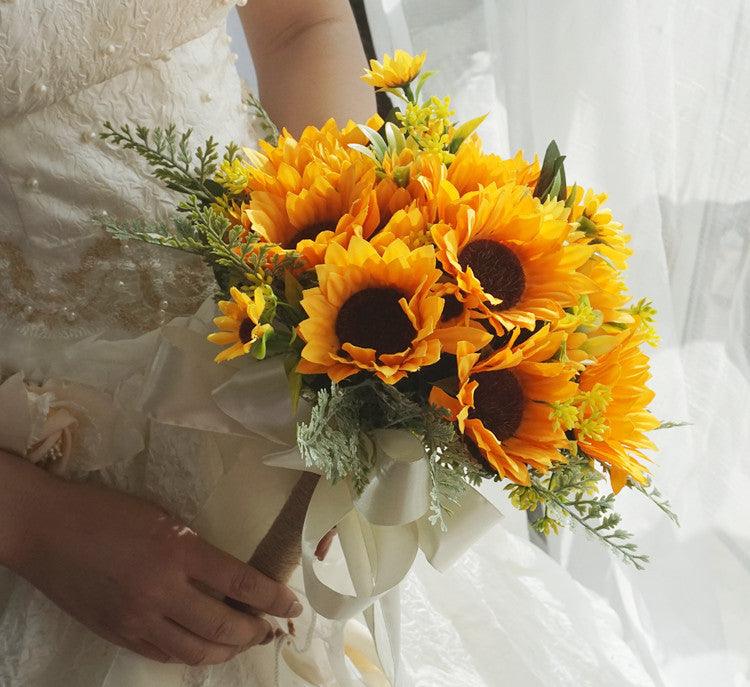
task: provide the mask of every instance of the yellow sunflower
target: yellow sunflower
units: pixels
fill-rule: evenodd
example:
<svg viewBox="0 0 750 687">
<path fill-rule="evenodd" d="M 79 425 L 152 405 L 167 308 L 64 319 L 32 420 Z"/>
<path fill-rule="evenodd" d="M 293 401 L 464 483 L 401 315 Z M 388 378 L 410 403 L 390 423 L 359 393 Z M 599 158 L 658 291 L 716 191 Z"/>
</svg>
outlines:
<svg viewBox="0 0 750 687">
<path fill-rule="evenodd" d="M 329 247 L 323 264 L 316 266 L 320 286 L 304 291 L 301 304 L 308 316 L 299 326 L 300 335 L 306 343 L 297 370 L 304 374 L 327 374 L 336 383 L 361 371 L 370 371 L 387 384 L 394 384 L 411 372 L 438 361 L 444 345 L 454 348 L 458 341 L 465 339 L 479 346 L 486 344 L 489 337 L 479 330 L 467 327 L 438 328 L 445 301 L 431 291 L 442 273 L 436 268 L 434 249 L 429 245 L 412 251 L 400 240 L 393 241 L 381 255 L 371 244 L 355 235 L 346 248 L 334 243 Z"/>
<path fill-rule="evenodd" d="M 568 203 L 571 207 L 570 219 L 572 230 L 568 239 L 572 243 L 595 245 L 598 253 L 611 263 L 618 270 L 624 270 L 627 265 L 627 260 L 633 251 L 628 247 L 630 236 L 623 231 L 623 225 L 613 219 L 612 211 L 602 206 L 607 200 L 607 195 L 603 193 L 596 193 L 590 189 L 584 191 L 582 187 L 575 186 L 567 189 L 572 196 Z"/>
<path fill-rule="evenodd" d="M 430 232 L 430 226 L 418 203 L 412 202 L 408 207 L 396 211 L 380 230 L 372 237 L 371 243 L 381 254 L 396 238 L 402 241 L 411 249 L 433 244 Z"/>
<path fill-rule="evenodd" d="M 230 293 L 232 301 L 219 301 L 218 306 L 221 311 L 222 315 L 214 319 L 214 323 L 220 330 L 209 335 L 208 340 L 216 344 L 229 347 L 221 351 L 215 358 L 215 362 L 223 362 L 249 353 L 254 343 L 273 328 L 268 324 L 259 324 L 266 305 L 262 288 L 256 288 L 252 297 L 232 286 Z"/>
<path fill-rule="evenodd" d="M 409 146 L 397 152 L 385 154 L 381 162 L 380 177 L 375 189 L 381 216 L 381 224 L 387 222 L 396 212 L 409 206 L 415 199 L 423 197 L 424 193 L 415 173 L 415 163 L 420 156 L 419 152 Z"/>
<path fill-rule="evenodd" d="M 268 241 L 298 252 L 308 267 L 319 264 L 329 243 L 336 242 L 346 245 L 355 233 L 368 238 L 379 224 L 379 211 L 374 187 L 375 179 L 375 168 L 362 156 L 363 160 L 355 160 L 335 173 L 324 163 L 317 161 L 309 162 L 302 175 L 290 166 L 280 168 L 280 189 L 254 191 L 245 211 L 252 228 Z"/>
<path fill-rule="evenodd" d="M 534 189 L 538 181 L 540 173 L 540 167 L 537 157 L 531 163 L 525 160 L 521 151 L 511 158 L 505 159 L 493 154 L 482 153 L 481 141 L 477 135 L 473 135 L 462 143 L 448 169 L 447 178 L 461 195 L 476 191 L 482 186 L 488 186 L 492 183 L 499 187 L 509 183 L 513 183 Z"/>
<path fill-rule="evenodd" d="M 657 448 L 644 433 L 657 427 L 661 423 L 646 409 L 656 394 L 645 385 L 650 378 L 649 359 L 640 347 L 647 339 L 646 329 L 637 322 L 623 333 L 618 344 L 585 369 L 579 378 L 579 414 L 583 417 L 576 432 L 578 444 L 585 453 L 608 465 L 613 490 L 618 493 L 630 477 L 642 484 L 647 482 L 647 468 L 639 461 L 648 459 L 643 450 Z"/>
<path fill-rule="evenodd" d="M 382 63 L 375 60 L 370 60 L 370 67 L 361 78 L 367 84 L 379 89 L 395 88 L 408 86 L 414 80 L 421 70 L 426 58 L 426 53 L 414 56 L 401 49 L 396 49 L 393 58 L 385 54 Z"/>
<path fill-rule="evenodd" d="M 247 176 L 246 191 L 277 189 L 285 180 L 281 178 L 280 171 L 289 165 L 301 175 L 312 160 L 323 160 L 330 169 L 340 171 L 342 165 L 353 159 L 360 159 L 362 154 L 350 147 L 351 144 L 365 145 L 369 142 L 357 123 L 350 121 L 341 129 L 334 119 L 330 119 L 321 127 L 307 126 L 298 139 L 284 129 L 281 133 L 277 143 L 273 145 L 263 140 L 259 142 L 260 150 L 243 149 L 247 158 Z M 367 120 L 367 125 L 376 130 L 382 127 L 384 121 L 377 114 Z"/>
<path fill-rule="evenodd" d="M 478 310 L 491 324 L 500 336 L 515 327 L 533 329 L 537 320 L 555 322 L 564 316 L 563 307 L 575 305 L 580 295 L 590 292 L 593 288 L 591 281 L 577 270 L 591 257 L 594 248 L 583 245 L 567 245 L 568 228 L 562 203 L 541 204 L 527 187 L 509 183 L 499 188 L 492 184 L 477 193 L 471 203 L 461 202 L 430 230 L 444 270 L 455 278 L 468 306 Z"/>
<path fill-rule="evenodd" d="M 355 232 L 368 236 L 379 223 L 379 212 L 374 187 L 376 182 L 375 162 L 350 145 L 367 143 L 366 137 L 353 121 L 340 128 L 332 118 L 319 129 L 312 126 L 305 128 L 298 140 L 284 129 L 276 146 L 261 140 L 260 151 L 245 149 L 247 160 L 224 165 L 219 176 L 236 192 L 240 185 L 250 200 L 228 209 L 227 214 L 233 221 L 257 232 L 267 240 L 284 248 L 297 250 L 309 265 L 319 264 L 328 242 L 335 240 L 345 244 Z M 378 128 L 384 122 L 376 116 L 368 120 L 368 125 Z"/>
<path fill-rule="evenodd" d="M 528 468 L 532 467 L 541 473 L 565 458 L 559 450 L 570 446 L 564 430 L 551 416 L 551 404 L 569 400 L 576 393 L 576 384 L 572 379 L 576 371 L 571 365 L 551 359 L 558 350 L 562 339 L 560 334 L 551 333 L 547 325 L 522 343 L 515 345 L 519 329 L 514 332 L 508 345 L 483 360 L 469 343 L 461 342 L 457 348 L 458 374 L 460 387 L 456 398 L 435 386 L 430 399 L 433 404 L 446 408 L 457 422 L 460 431 L 466 436 L 483 460 L 502 477 L 527 486 L 530 482 Z"/>
</svg>

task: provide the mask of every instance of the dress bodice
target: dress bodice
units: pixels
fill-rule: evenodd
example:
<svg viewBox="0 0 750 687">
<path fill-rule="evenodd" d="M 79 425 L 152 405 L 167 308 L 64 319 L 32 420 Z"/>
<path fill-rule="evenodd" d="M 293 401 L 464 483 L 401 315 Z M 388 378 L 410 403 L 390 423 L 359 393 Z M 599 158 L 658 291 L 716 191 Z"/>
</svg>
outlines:
<svg viewBox="0 0 750 687">
<path fill-rule="evenodd" d="M 252 145 L 256 137 L 242 95 L 225 26 L 228 3 L 221 0 L 8 0 L 0 3 L 0 315 L 0 332 L 6 366 L 24 367 L 22 358 L 52 359 L 65 341 L 72 342 L 94 335 L 117 339 L 146 332 L 177 315 L 193 312 L 211 289 L 212 279 L 200 261 L 169 250 L 119 242 L 109 237 L 94 218 L 104 213 L 119 219 L 135 217 L 154 219 L 168 215 L 170 194 L 149 176 L 148 170 L 134 154 L 114 148 L 98 138 L 103 122 L 141 124 L 153 128 L 174 122 L 179 129 L 192 128 L 194 146 L 213 134 L 222 144 L 232 140 Z"/>
</svg>

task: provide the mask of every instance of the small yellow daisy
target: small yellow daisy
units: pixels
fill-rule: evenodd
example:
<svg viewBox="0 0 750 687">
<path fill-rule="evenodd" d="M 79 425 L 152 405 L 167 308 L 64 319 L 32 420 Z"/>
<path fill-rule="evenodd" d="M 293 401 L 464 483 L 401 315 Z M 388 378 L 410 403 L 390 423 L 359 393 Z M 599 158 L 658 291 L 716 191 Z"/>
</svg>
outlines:
<svg viewBox="0 0 750 687">
<path fill-rule="evenodd" d="M 213 343 L 228 347 L 221 351 L 215 358 L 216 363 L 233 359 L 249 353 L 254 343 L 273 327 L 269 324 L 259 324 L 266 305 L 263 290 L 256 288 L 252 297 L 232 286 L 230 293 L 232 300 L 228 301 L 219 301 L 218 305 L 223 315 L 214 319 L 214 323 L 220 330 L 209 335 L 208 340 Z"/>
<path fill-rule="evenodd" d="M 426 53 L 414 56 L 401 49 L 396 49 L 393 58 L 385 53 L 382 64 L 375 60 L 370 60 L 370 67 L 361 78 L 366 83 L 376 88 L 382 89 L 404 87 L 411 83 L 419 73 L 426 58 Z"/>
</svg>

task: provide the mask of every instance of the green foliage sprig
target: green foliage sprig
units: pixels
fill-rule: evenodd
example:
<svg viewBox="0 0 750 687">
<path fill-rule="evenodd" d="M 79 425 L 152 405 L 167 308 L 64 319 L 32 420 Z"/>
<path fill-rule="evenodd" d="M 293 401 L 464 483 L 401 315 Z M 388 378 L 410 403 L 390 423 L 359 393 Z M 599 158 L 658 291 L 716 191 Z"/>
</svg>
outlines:
<svg viewBox="0 0 750 687">
<path fill-rule="evenodd" d="M 584 454 L 568 455 L 568 462 L 562 463 L 543 475 L 532 474 L 530 487 L 512 484 L 505 487 L 514 506 L 522 510 L 542 509 L 542 516 L 533 523 L 532 527 L 541 534 L 557 533 L 560 527 L 566 522 L 581 526 L 591 536 L 607 546 L 626 562 L 641 570 L 650 558 L 646 555 L 639 553 L 637 547 L 631 540 L 633 535 L 619 527 L 621 516 L 614 511 L 615 494 L 599 495 L 599 483 L 605 476 L 595 468 L 592 460 Z"/>
<path fill-rule="evenodd" d="M 279 138 L 279 131 L 277 127 L 270 117 L 268 113 L 254 94 L 250 91 L 245 98 L 245 103 L 253 114 L 259 127 L 264 134 L 264 140 L 273 146 L 277 145 Z"/>
<path fill-rule="evenodd" d="M 664 514 L 678 526 L 680 526 L 679 518 L 672 508 L 670 503 L 650 481 L 645 486 L 633 480 L 628 480 L 628 486 L 635 489 L 643 494 L 647 498 L 653 502 Z"/>
<path fill-rule="evenodd" d="M 432 482 L 431 489 L 430 523 L 445 529 L 445 517 L 453 512 L 468 484 L 478 484 L 485 474 L 469 455 L 465 445 L 456 434 L 455 428 L 442 411 L 432 406 L 419 403 L 393 386 L 384 384 L 378 380 L 369 379 L 360 383 L 347 386 L 333 384 L 330 389 L 322 389 L 310 398 L 312 406 L 310 421 L 298 425 L 298 443 L 302 457 L 308 466 L 318 468 L 327 479 L 333 482 L 348 478 L 357 493 L 361 493 L 369 481 L 374 459 L 371 442 L 366 435 L 374 429 L 389 428 L 410 431 L 421 438 L 430 468 Z"/>
<path fill-rule="evenodd" d="M 175 124 L 162 128 L 150 129 L 144 126 L 136 126 L 134 131 L 127 123 L 116 129 L 108 120 L 100 137 L 104 140 L 136 152 L 148 162 L 155 177 L 163 181 L 167 187 L 187 196 L 194 196 L 203 204 L 210 205 L 225 193 L 224 188 L 213 179 L 220 162 L 219 144 L 211 137 L 201 146 L 194 151 L 191 145 L 192 129 L 178 134 Z M 237 145 L 227 147 L 223 159 L 231 160 L 237 153 Z"/>
</svg>

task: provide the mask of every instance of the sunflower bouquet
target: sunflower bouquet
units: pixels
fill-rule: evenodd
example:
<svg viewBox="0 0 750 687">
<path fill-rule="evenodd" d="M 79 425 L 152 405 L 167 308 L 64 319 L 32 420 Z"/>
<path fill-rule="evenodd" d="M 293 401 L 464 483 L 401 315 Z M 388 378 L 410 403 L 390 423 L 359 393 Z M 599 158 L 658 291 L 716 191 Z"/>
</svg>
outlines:
<svg viewBox="0 0 750 687">
<path fill-rule="evenodd" d="M 216 363 L 245 358 L 249 367 L 273 361 L 284 373 L 297 418 L 296 455 L 304 475 L 252 561 L 274 577 L 285 578 L 310 540 L 340 520 L 323 518 L 305 534 L 310 509 L 327 507 L 344 493 L 376 527 L 418 523 L 420 545 L 452 529 L 468 496 L 484 482 L 496 482 L 543 536 L 557 531 L 564 522 L 578 524 L 637 568 L 645 562 L 614 510 L 614 496 L 624 488 L 642 492 L 672 517 L 668 504 L 651 485 L 646 451 L 655 448 L 646 433 L 663 426 L 650 412 L 649 359 L 643 345 L 657 345 L 653 307 L 645 299 L 632 304 L 623 277 L 631 250 L 624 229 L 605 206 L 606 195 L 567 182 L 563 157 L 553 141 L 541 162 L 517 154 L 509 159 L 484 151 L 476 131 L 483 118 L 457 124 L 449 99 L 421 95 L 431 73 L 423 70 L 424 58 L 400 51 L 367 69 L 363 80 L 398 101 L 387 121 L 375 116 L 365 124 L 309 126 L 298 138 L 275 128 L 256 101 L 250 101 L 268 134 L 255 151 L 230 144 L 222 154 L 211 138 L 193 153 L 188 132 L 107 126 L 103 138 L 142 154 L 165 185 L 185 195 L 169 225 L 108 223 L 107 228 L 119 238 L 135 238 L 199 254 L 213 268 L 219 293 L 214 328 L 207 338 L 217 346 Z M 258 390 L 245 388 L 247 400 Z"/>
</svg>

